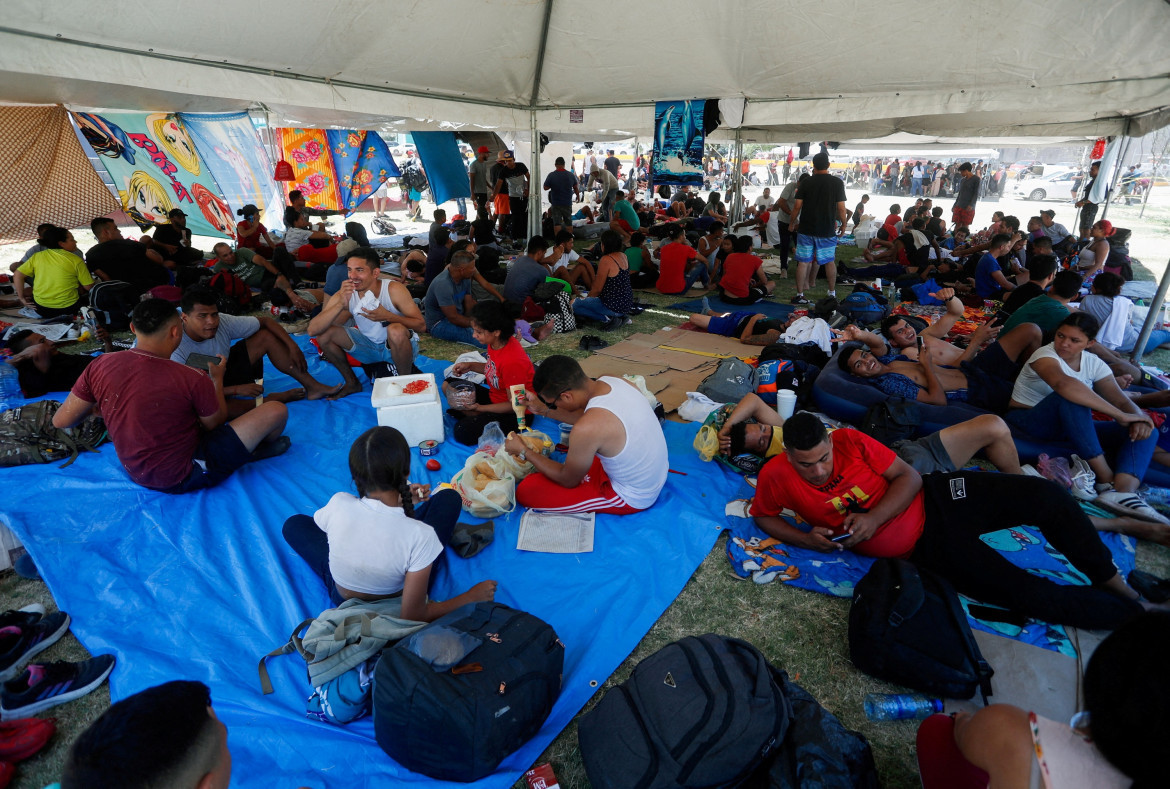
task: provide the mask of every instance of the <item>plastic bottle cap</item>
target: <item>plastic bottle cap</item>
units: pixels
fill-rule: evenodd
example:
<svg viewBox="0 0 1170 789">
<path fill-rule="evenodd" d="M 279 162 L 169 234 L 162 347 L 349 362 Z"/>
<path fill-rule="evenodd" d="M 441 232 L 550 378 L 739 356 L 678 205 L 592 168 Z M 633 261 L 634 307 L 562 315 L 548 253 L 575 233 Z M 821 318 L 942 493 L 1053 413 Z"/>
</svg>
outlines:
<svg viewBox="0 0 1170 789">
<path fill-rule="evenodd" d="M 940 699 L 933 699 L 931 700 L 935 713 L 942 713 L 944 708 L 944 702 Z"/>
</svg>

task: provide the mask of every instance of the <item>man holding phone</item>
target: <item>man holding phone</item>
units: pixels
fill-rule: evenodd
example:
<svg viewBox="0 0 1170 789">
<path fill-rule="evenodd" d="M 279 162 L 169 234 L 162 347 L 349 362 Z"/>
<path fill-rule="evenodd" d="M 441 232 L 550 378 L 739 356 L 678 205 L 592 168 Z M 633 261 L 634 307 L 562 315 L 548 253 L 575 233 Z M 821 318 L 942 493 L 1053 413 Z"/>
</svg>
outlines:
<svg viewBox="0 0 1170 789">
<path fill-rule="evenodd" d="M 218 309 L 218 293 L 207 286 L 195 285 L 185 290 L 181 301 L 183 333 L 179 347 L 170 355 L 173 361 L 207 370 L 220 355 L 226 359 L 224 393 L 228 400 L 229 419 L 251 410 L 259 397 L 263 396 L 263 385 L 255 382 L 263 377 L 263 360 L 266 356 L 277 370 L 294 378 L 302 387 L 267 395 L 264 399 L 287 403 L 304 398 L 312 400 L 324 398 L 339 388 L 318 382 L 308 371 L 304 354 L 284 328 L 270 317 L 236 316 L 221 314 Z"/>
<path fill-rule="evenodd" d="M 757 525 L 768 535 L 791 545 L 828 553 L 848 549 L 866 556 L 904 558 L 947 577 L 959 592 L 1045 621 L 1091 628 L 1111 629 L 1149 606 L 1124 582 L 1090 520 L 1067 491 L 1048 480 L 1022 475 L 962 471 L 922 476 L 890 450 L 858 430 L 842 429 L 829 434 L 817 416 L 800 411 L 785 423 L 786 452 L 763 466 L 750 512 Z M 1089 581 L 1091 585 L 1063 585 L 1028 573 L 979 539 L 983 533 L 1025 524 L 1036 526 Z M 790 509 L 808 528 L 794 525 L 780 515 Z"/>
<path fill-rule="evenodd" d="M 229 423 L 223 383 L 227 365 L 223 356 L 204 373 L 173 362 L 170 357 L 180 345 L 183 329 L 178 314 L 171 303 L 161 299 L 147 299 L 137 304 L 131 316 L 131 329 L 136 336 L 136 347 L 121 353 L 102 355 L 87 367 L 52 420 L 55 427 L 69 429 L 94 411 L 102 414 L 119 459 L 134 483 L 165 493 L 183 493 L 217 485 L 244 464 L 283 453 L 292 442 L 282 434 L 288 414 L 284 403 L 267 402 Z"/>
</svg>

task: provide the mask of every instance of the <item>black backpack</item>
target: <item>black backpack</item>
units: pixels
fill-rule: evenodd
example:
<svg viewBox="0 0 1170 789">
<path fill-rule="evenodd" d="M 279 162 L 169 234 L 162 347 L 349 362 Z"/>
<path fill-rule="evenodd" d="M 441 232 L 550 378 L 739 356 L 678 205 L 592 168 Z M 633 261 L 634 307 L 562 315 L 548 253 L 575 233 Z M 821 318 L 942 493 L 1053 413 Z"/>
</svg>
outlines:
<svg viewBox="0 0 1170 789">
<path fill-rule="evenodd" d="M 116 331 L 123 331 L 129 329 L 131 312 L 141 299 L 141 291 L 132 284 L 117 280 L 98 281 L 89 291 L 89 306 L 95 312 L 97 321 L 109 329 Z"/>
<path fill-rule="evenodd" d="M 388 218 L 382 217 L 376 217 L 371 220 L 371 226 L 375 233 L 382 235 L 395 235 L 397 231 L 394 225 L 390 222 Z"/>
<path fill-rule="evenodd" d="M 776 343 L 764 346 L 757 359 L 760 364 L 775 359 L 780 359 L 807 362 L 822 369 L 831 357 L 814 342 L 810 341 L 798 344 L 783 342 Z"/>
<path fill-rule="evenodd" d="M 684 787 L 733 787 L 740 784 L 772 755 L 787 733 L 791 711 L 787 700 L 774 680 L 772 668 L 755 646 L 741 640 L 710 634 L 689 636 L 667 646 L 640 662 L 628 680 L 609 691 L 579 722 L 578 732 L 582 761 L 594 789 L 662 789 Z"/>
<path fill-rule="evenodd" d="M 857 668 L 869 675 L 926 693 L 947 698 L 971 699 L 978 690 L 985 704 L 992 692 L 990 681 L 994 671 L 982 656 L 957 595 L 949 582 L 933 573 L 900 559 L 880 558 L 856 585 L 849 614 L 848 629 L 850 657 Z"/>
<path fill-rule="evenodd" d="M 374 670 L 373 711 L 375 738 L 381 748 L 403 767 L 436 779 L 469 782 L 491 774 L 501 761 L 537 733 L 550 712 L 560 690 L 563 668 L 564 646 L 550 626 L 534 616 L 495 602 L 481 602 L 460 607 L 382 653 Z"/>
<path fill-rule="evenodd" d="M 888 447 L 899 441 L 912 439 L 921 422 L 921 410 L 917 403 L 903 398 L 894 398 L 880 401 L 869 406 L 861 424 L 861 431 Z"/>
</svg>

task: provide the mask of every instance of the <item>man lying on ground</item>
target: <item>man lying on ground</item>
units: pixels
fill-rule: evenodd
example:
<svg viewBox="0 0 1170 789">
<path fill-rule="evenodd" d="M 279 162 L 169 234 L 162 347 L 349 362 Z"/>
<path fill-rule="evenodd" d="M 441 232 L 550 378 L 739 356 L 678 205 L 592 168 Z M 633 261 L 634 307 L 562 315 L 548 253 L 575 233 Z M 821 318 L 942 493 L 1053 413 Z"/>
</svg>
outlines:
<svg viewBox="0 0 1170 789">
<path fill-rule="evenodd" d="M 723 313 L 708 309 L 700 314 L 689 314 L 689 322 L 711 334 L 735 338 L 745 345 L 764 346 L 779 342 L 782 334 L 792 320 L 771 319 L 767 315 L 748 310 Z"/>
<path fill-rule="evenodd" d="M 284 403 L 267 402 L 229 423 L 223 389 L 226 359 L 209 365 L 207 373 L 170 360 L 182 340 L 183 330 L 179 314 L 168 301 L 148 298 L 137 305 L 131 316 L 131 329 L 136 336 L 136 347 L 122 353 L 103 355 L 87 366 L 53 420 L 55 428 L 73 427 L 95 410 L 103 416 L 120 462 L 135 483 L 165 493 L 184 493 L 219 484 L 237 469 L 250 462 L 283 453 L 292 442 L 282 435 L 288 413 Z"/>
<path fill-rule="evenodd" d="M 1130 617 L 1152 607 L 1119 576 L 1110 553 L 1075 500 L 1063 488 L 1047 480 L 1029 476 L 963 471 L 922 476 L 892 451 L 859 431 L 841 428 L 830 435 L 817 416 L 802 411 L 785 422 L 784 431 L 785 452 L 762 467 L 750 515 L 768 536 L 794 545 L 826 553 L 848 549 L 867 556 L 906 558 L 947 578 L 961 593 L 1047 622 L 1111 630 Z M 1090 585 L 1060 585 L 1019 568 L 979 539 L 983 533 L 1021 525 L 1033 525 L 1090 581 Z M 779 515 L 789 508 L 810 527 L 808 531 L 792 526 Z"/>
<path fill-rule="evenodd" d="M 576 360 L 556 354 L 545 360 L 537 369 L 533 381 L 533 392 L 526 393 L 530 411 L 574 426 L 566 460 L 563 464 L 537 453 L 529 454 L 519 436 L 513 433 L 505 440 L 506 451 L 535 465 L 535 471 L 520 482 L 515 493 L 518 505 L 545 511 L 631 514 L 653 506 L 666 482 L 669 462 L 664 434 L 655 413 L 638 389 L 622 378 L 604 376 L 595 380 L 588 378 Z"/>
<path fill-rule="evenodd" d="M 268 395 L 263 399 L 286 403 L 305 398 L 312 400 L 320 399 L 336 391 L 339 387 L 320 383 L 308 371 L 304 354 L 286 330 L 270 317 L 236 316 L 221 314 L 218 309 L 218 293 L 209 287 L 196 285 L 185 290 L 181 301 L 183 333 L 179 347 L 171 355 L 171 359 L 181 364 L 187 364 L 191 354 L 225 357 L 224 393 L 228 400 L 228 417 L 233 418 L 251 410 L 263 392 L 263 385 L 254 382 L 263 378 L 263 359 L 267 356 L 277 370 L 295 379 L 302 387 Z"/>
<path fill-rule="evenodd" d="M 26 398 L 38 397 L 51 392 L 69 391 L 89 364 L 97 358 L 84 354 L 63 354 L 59 352 L 55 343 L 44 336 L 31 330 L 25 329 L 14 333 L 8 340 L 8 346 L 14 353 L 7 361 L 17 369 L 20 388 Z M 103 350 L 108 353 L 115 350 L 105 329 L 99 326 L 98 334 L 103 343 Z"/>
<path fill-rule="evenodd" d="M 845 341 L 838 354 L 838 365 L 848 374 L 869 379 L 885 394 L 937 405 L 946 405 L 951 402 L 964 402 L 994 412 L 1006 412 L 1015 379 L 1022 365 L 1041 344 L 1041 331 L 1033 324 L 1022 324 L 1004 335 L 977 356 L 974 352 L 994 329 L 983 323 L 972 336 L 968 354 L 958 360 L 958 366 L 935 364 L 932 350 L 926 347 L 920 348 L 917 363 L 891 356 L 878 356 L 880 345 L 866 345 L 864 337 L 871 334 L 848 327 L 839 334 Z"/>
<path fill-rule="evenodd" d="M 363 390 L 346 357 L 347 353 L 363 364 L 383 362 L 392 365 L 394 374 L 409 374 L 418 351 L 418 333 L 427 327 L 422 314 L 404 284 L 380 277 L 380 260 L 372 248 L 358 248 L 346 262 L 349 277 L 311 320 L 307 329 L 310 336 L 317 338 L 324 356 L 342 375 L 345 385 L 326 397 L 337 399 Z"/>
</svg>

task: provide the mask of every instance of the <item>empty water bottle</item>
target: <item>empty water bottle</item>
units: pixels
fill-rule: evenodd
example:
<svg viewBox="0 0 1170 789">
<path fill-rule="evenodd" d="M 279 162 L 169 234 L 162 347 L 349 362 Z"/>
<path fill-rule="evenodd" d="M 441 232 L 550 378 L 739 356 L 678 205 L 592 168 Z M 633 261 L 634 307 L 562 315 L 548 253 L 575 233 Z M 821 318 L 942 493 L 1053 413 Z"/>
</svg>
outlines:
<svg viewBox="0 0 1170 789">
<path fill-rule="evenodd" d="M 12 365 L 8 363 L 7 358 L 1 358 L 0 363 L 0 411 L 7 410 L 16 406 L 22 397 L 19 383 L 17 370 Z"/>
<path fill-rule="evenodd" d="M 924 719 L 932 714 L 942 712 L 943 704 L 941 700 L 918 694 L 882 694 L 870 693 L 865 697 L 864 706 L 867 717 L 871 720 L 880 721 Z"/>
</svg>

